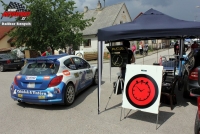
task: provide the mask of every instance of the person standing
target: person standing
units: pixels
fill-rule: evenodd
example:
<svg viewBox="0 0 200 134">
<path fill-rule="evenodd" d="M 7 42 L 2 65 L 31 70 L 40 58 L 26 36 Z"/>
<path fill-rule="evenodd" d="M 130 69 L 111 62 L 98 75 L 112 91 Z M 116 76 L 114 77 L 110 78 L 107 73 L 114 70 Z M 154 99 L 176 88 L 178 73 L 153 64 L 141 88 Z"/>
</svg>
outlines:
<svg viewBox="0 0 200 134">
<path fill-rule="evenodd" d="M 132 50 L 130 48 L 130 42 L 128 41 L 123 41 L 123 46 L 127 48 L 128 50 L 128 60 L 127 64 L 135 63 L 135 57 Z M 122 78 L 125 79 L 126 68 L 126 64 L 125 67 L 121 67 L 121 70 Z"/>
<path fill-rule="evenodd" d="M 177 55 L 179 54 L 179 44 L 177 40 L 174 46 L 174 54 Z"/>
<path fill-rule="evenodd" d="M 142 50 L 143 52 L 142 45 L 143 44 L 139 44 L 139 47 L 140 55 L 142 55 Z"/>
<path fill-rule="evenodd" d="M 48 46 L 46 51 L 45 52 L 41 54 L 41 56 L 45 56 L 52 55 L 52 50 L 50 46 Z"/>
<path fill-rule="evenodd" d="M 191 46 L 191 51 L 199 47 L 199 43 L 198 45 L 196 41 L 194 41 L 194 42 Z"/>
<path fill-rule="evenodd" d="M 148 46 L 147 42 L 144 46 L 144 50 L 146 55 L 148 55 Z"/>
<path fill-rule="evenodd" d="M 135 54 L 136 49 L 137 49 L 135 44 L 132 44 L 132 49 L 134 56 Z"/>
<path fill-rule="evenodd" d="M 68 52 L 66 52 L 70 55 L 73 55 L 74 53 L 73 47 L 72 46 L 74 45 L 70 45 L 68 48 Z"/>
</svg>

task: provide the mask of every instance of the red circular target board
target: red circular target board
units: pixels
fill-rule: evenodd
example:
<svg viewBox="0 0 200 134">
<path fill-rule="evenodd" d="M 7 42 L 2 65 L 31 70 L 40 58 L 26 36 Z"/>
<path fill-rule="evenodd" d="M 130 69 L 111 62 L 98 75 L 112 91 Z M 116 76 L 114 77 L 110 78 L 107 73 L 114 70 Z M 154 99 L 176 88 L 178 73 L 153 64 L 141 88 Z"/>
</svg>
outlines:
<svg viewBox="0 0 200 134">
<path fill-rule="evenodd" d="M 127 99 L 131 105 L 132 105 L 137 108 L 147 108 L 154 104 L 154 103 L 157 99 L 158 95 L 158 87 L 156 82 L 153 78 L 148 75 L 144 74 L 139 74 L 137 75 L 136 75 L 129 80 L 126 87 L 126 93 Z"/>
</svg>

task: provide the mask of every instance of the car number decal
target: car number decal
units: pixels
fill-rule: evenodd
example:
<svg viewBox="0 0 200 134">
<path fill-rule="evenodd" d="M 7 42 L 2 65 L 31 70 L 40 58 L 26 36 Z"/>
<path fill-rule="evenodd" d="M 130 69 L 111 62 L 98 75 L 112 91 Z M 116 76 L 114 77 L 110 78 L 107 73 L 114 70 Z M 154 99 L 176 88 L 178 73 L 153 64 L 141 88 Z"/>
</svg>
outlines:
<svg viewBox="0 0 200 134">
<path fill-rule="evenodd" d="M 27 88 L 35 88 L 35 83 L 28 83 L 27 86 Z"/>
<path fill-rule="evenodd" d="M 18 97 L 21 98 L 23 97 L 23 94 L 18 94 Z"/>
<path fill-rule="evenodd" d="M 38 96 L 38 99 L 45 99 L 45 96 Z"/>
</svg>

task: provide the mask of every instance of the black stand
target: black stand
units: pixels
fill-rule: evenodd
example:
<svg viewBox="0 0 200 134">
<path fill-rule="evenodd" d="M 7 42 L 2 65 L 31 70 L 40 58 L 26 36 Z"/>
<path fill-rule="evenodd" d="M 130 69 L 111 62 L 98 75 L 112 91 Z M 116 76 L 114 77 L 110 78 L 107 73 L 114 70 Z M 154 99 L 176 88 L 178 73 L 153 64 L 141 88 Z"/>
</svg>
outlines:
<svg viewBox="0 0 200 134">
<path fill-rule="evenodd" d="M 124 110 L 124 120 L 132 110 L 133 109 L 129 110 L 129 111 L 125 117 L 125 112 L 124 108 L 122 108 L 121 109 L 120 122 L 122 119 L 121 120 L 122 116 L 122 109 Z M 158 126 L 158 122 L 159 112 L 160 110 L 158 108 L 158 112 L 156 122 L 156 131 L 158 129 L 157 124 Z M 160 107 L 160 106 L 159 105 L 159 107 Z"/>
<path fill-rule="evenodd" d="M 105 108 L 105 110 L 106 110 L 109 102 L 113 94 L 113 93 L 117 95 L 119 89 L 120 91 L 121 89 L 122 96 L 123 94 L 123 85 L 124 81 L 122 77 L 120 76 L 122 75 L 118 76 L 118 79 L 116 83 L 115 84 L 117 85 L 112 85 L 117 87 L 115 87 L 116 89 L 114 93 L 114 88 L 112 91 L 109 97 L 109 99 Z M 120 90 L 119 88 L 120 85 Z"/>
<path fill-rule="evenodd" d="M 156 123 L 156 131 L 158 129 L 157 124 L 158 126 L 158 119 L 160 110 L 158 108 L 158 111 Z M 160 104 L 159 107 L 160 109 Z"/>
</svg>

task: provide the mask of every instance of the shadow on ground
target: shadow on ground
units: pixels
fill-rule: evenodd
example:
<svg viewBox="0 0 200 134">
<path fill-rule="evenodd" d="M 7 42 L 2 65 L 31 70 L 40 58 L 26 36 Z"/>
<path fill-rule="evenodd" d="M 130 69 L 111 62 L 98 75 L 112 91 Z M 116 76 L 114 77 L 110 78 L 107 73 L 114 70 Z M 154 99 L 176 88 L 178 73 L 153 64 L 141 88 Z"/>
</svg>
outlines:
<svg viewBox="0 0 200 134">
<path fill-rule="evenodd" d="M 154 124 L 159 123 L 156 125 L 158 125 L 157 129 L 163 125 L 161 124 L 164 124 L 168 119 L 172 117 L 175 113 L 171 112 L 161 111 L 160 110 L 158 115 L 156 114 L 149 113 L 140 111 L 137 111 L 131 114 L 130 115 L 131 110 L 125 113 L 125 118 L 129 118 L 142 121 L 153 123 L 156 123 Z M 157 120 L 157 116 L 158 118 L 158 123 Z"/>
<path fill-rule="evenodd" d="M 96 90 L 97 90 L 98 86 L 96 84 L 95 86 L 91 86 L 83 91 L 77 95 L 76 96 L 74 103 L 70 106 L 66 106 L 62 104 L 58 105 L 60 104 L 48 105 L 32 104 L 22 103 L 18 103 L 18 105 L 24 108 L 42 109 L 49 110 L 59 110 L 70 109 L 76 107 L 76 106 L 81 104 L 87 97 L 88 96 L 93 92 Z M 102 85 L 106 82 L 104 81 L 103 80 Z"/>
</svg>

